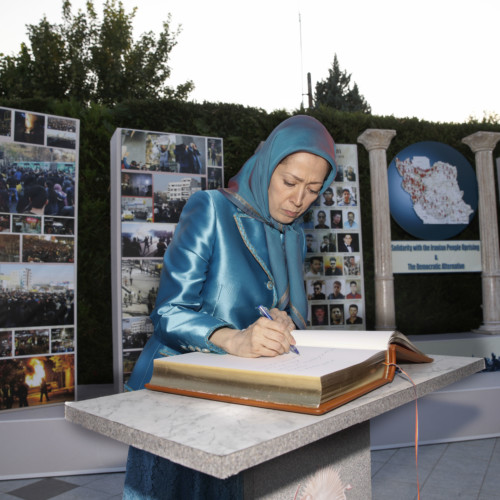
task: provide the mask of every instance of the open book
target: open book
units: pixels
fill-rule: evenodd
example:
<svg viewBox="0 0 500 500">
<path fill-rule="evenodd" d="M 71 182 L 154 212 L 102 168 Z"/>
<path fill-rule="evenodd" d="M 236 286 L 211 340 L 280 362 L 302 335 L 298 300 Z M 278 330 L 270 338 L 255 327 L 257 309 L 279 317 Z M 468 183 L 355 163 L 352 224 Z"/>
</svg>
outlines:
<svg viewBox="0 0 500 500">
<path fill-rule="evenodd" d="M 432 360 L 416 348 L 406 336 L 396 331 L 373 331 L 303 330 L 293 332 L 300 355 L 289 353 L 274 357 L 246 358 L 229 355 L 196 352 L 154 360 L 153 376 L 146 388 L 154 390 L 237 403 L 305 413 L 322 414 L 392 381 L 395 373 L 395 366 L 391 363 L 420 362 L 431 362 Z"/>
</svg>

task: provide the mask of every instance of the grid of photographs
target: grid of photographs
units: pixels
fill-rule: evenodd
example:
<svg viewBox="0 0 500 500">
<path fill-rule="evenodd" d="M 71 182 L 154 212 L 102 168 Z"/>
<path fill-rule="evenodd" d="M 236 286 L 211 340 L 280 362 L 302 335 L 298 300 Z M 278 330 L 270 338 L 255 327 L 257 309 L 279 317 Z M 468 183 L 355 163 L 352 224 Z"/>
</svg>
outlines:
<svg viewBox="0 0 500 500">
<path fill-rule="evenodd" d="M 61 403 L 75 399 L 76 375 L 75 369 L 76 341 L 76 226 L 79 120 L 0 107 L 0 410 L 10 410 L 40 405 Z"/>
<path fill-rule="evenodd" d="M 304 266 L 304 283 L 309 306 L 309 316 L 308 327 L 314 329 L 364 329 L 365 314 L 359 186 L 357 150 L 356 145 L 336 145 L 336 158 L 338 170 L 335 180 L 304 216 L 304 229 L 306 240 L 306 256 Z"/>
<path fill-rule="evenodd" d="M 112 212 L 115 247 L 117 256 L 113 255 L 114 289 L 113 300 L 114 321 L 115 357 L 115 372 L 119 380 L 115 381 L 118 390 L 122 390 L 145 344 L 154 331 L 149 316 L 154 307 L 165 252 L 171 241 L 182 210 L 188 198 L 196 191 L 223 187 L 223 141 L 219 138 L 125 129 L 117 129 L 111 141 Z"/>
</svg>

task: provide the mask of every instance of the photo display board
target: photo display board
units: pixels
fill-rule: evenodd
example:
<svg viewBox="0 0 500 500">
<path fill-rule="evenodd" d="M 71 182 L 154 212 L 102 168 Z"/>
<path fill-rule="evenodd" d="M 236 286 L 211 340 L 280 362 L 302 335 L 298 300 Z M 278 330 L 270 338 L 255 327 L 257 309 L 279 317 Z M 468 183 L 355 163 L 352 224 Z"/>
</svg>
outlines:
<svg viewBox="0 0 500 500">
<path fill-rule="evenodd" d="M 361 227 L 361 204 L 359 185 L 357 145 L 336 144 L 337 174 L 333 183 L 318 199 L 305 215 L 303 227 L 305 233 L 307 249 L 304 265 L 304 279 L 309 308 L 309 317 L 308 326 L 312 329 L 365 329 L 365 305 Z"/>
<path fill-rule="evenodd" d="M 182 210 L 188 198 L 196 191 L 221 188 L 224 184 L 223 171 L 223 139 L 182 134 L 125 129 L 116 129 L 111 141 L 111 182 L 113 322 L 115 389 L 121 392 L 145 344 L 153 332 L 153 326 L 149 316 L 155 305 L 164 254 L 171 241 Z"/>
<path fill-rule="evenodd" d="M 0 107 L 0 410 L 15 410 L 41 405 L 59 404 L 75 399 L 76 377 L 76 286 L 78 162 L 80 120 Z"/>
</svg>

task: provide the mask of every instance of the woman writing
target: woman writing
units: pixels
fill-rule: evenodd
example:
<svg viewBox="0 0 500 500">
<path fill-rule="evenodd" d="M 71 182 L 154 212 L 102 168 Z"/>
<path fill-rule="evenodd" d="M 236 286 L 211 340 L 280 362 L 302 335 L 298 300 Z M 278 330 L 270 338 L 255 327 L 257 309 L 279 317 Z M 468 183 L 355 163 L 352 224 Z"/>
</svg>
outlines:
<svg viewBox="0 0 500 500">
<path fill-rule="evenodd" d="M 288 352 L 294 341 L 290 331 L 305 328 L 307 319 L 307 302 L 303 285 L 302 267 L 305 251 L 305 238 L 300 224 L 301 217 L 322 192 L 333 182 L 336 173 L 334 141 L 321 123 L 309 116 L 295 116 L 281 123 L 271 134 L 257 153 L 248 160 L 237 175 L 231 179 L 227 189 L 196 192 L 188 201 L 183 211 L 172 242 L 166 251 L 156 307 L 151 316 L 155 332 L 144 349 L 125 388 L 129 390 L 141 389 L 151 379 L 154 358 L 185 353 L 195 350 L 220 354 L 228 353 L 244 357 L 275 356 Z M 221 480 L 194 471 L 148 453 L 131 447 L 127 464 L 124 498 L 239 498 L 241 491 L 239 476 Z M 269 308 L 274 321 L 260 317 L 257 308 L 261 303 Z"/>
</svg>

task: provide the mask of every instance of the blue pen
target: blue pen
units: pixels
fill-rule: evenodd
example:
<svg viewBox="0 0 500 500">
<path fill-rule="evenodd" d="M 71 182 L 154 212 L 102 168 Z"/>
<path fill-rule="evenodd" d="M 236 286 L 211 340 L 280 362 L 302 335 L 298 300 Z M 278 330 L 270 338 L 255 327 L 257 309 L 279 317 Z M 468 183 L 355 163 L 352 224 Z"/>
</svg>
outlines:
<svg viewBox="0 0 500 500">
<path fill-rule="evenodd" d="M 269 310 L 264 306 L 259 304 L 258 309 L 261 315 L 271 320 L 273 320 L 272 316 L 270 315 Z M 290 350 L 296 354 L 300 354 L 298 350 L 294 345 L 290 345 Z"/>
</svg>

